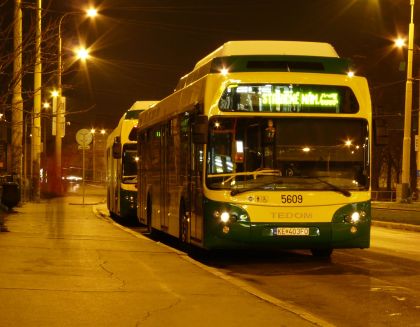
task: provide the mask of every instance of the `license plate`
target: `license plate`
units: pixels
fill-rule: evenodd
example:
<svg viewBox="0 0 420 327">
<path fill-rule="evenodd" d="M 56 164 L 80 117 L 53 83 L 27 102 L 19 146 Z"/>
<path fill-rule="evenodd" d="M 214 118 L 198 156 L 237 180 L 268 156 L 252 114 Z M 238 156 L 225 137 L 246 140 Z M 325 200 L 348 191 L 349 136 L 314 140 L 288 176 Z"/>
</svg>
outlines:
<svg viewBox="0 0 420 327">
<path fill-rule="evenodd" d="M 286 236 L 308 236 L 309 234 L 309 228 L 282 227 L 278 227 L 276 231 L 277 233 L 276 232 L 277 235 Z"/>
</svg>

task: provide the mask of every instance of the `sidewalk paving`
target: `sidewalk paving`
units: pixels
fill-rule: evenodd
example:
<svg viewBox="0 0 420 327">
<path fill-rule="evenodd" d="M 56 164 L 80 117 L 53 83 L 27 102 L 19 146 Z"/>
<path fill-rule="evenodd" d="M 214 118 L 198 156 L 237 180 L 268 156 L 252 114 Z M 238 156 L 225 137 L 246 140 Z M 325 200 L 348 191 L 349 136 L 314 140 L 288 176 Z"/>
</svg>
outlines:
<svg viewBox="0 0 420 327">
<path fill-rule="evenodd" d="M 199 264 L 182 252 L 167 247 L 138 234 L 117 226 L 107 215 L 103 188 L 90 188 L 83 202 L 81 196 L 73 194 L 69 196 L 33 203 L 26 203 L 7 215 L 5 227 L 9 231 L 0 233 L 0 326 L 161 326 L 182 326 L 196 324 L 202 326 L 212 326 L 216 324 L 222 326 L 328 326 L 329 324 L 294 306 L 271 297 L 230 276 L 226 276 L 216 270 Z M 416 221 L 420 219 L 420 203 L 408 204 L 372 202 L 373 212 L 384 209 L 397 210 L 405 209 Z M 400 227 L 407 225 L 404 216 L 400 215 L 399 224 L 374 220 L 373 224 L 385 223 L 389 227 Z"/>
<path fill-rule="evenodd" d="M 229 276 L 221 276 L 195 263 L 185 254 L 155 242 L 141 235 L 136 235 L 116 226 L 112 220 L 94 214 L 95 205 L 81 205 L 80 197 L 68 196 L 34 203 L 26 203 L 7 216 L 6 225 L 9 231 L 0 234 L 0 325 L 5 326 L 229 326 L 328 326 L 329 324 L 290 304 L 268 297 L 239 283 Z M 85 203 L 100 203 L 104 198 L 103 194 L 88 194 Z"/>
</svg>

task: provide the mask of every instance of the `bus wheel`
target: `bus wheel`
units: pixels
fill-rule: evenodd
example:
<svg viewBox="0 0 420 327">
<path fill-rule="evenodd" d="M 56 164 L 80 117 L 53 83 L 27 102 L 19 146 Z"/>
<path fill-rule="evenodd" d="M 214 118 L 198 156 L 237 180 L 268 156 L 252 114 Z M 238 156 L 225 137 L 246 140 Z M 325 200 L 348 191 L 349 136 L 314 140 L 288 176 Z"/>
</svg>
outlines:
<svg viewBox="0 0 420 327">
<path fill-rule="evenodd" d="M 181 202 L 180 207 L 179 217 L 180 219 L 180 237 L 181 243 L 185 245 L 189 243 L 189 218 L 187 213 L 185 209 L 185 206 L 183 202 Z"/>
<path fill-rule="evenodd" d="M 311 249 L 311 252 L 314 257 L 323 258 L 330 258 L 331 254 L 332 256 L 333 249 L 331 248 L 313 248 L 315 249 Z"/>
</svg>

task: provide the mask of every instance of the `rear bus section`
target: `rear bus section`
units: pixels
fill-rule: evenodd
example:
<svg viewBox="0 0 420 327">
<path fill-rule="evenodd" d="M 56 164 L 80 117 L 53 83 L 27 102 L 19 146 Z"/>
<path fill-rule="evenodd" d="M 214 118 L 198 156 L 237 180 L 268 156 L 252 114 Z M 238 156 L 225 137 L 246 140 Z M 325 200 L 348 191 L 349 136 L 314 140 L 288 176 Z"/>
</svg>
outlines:
<svg viewBox="0 0 420 327">
<path fill-rule="evenodd" d="M 136 101 L 127 112 L 124 113 L 115 129 L 108 136 L 106 153 L 107 157 L 107 205 L 111 216 L 117 218 L 128 221 L 137 220 L 137 170 L 138 160 L 136 139 L 130 139 L 130 133 L 137 123 L 138 115 L 152 105 L 157 101 Z"/>
</svg>

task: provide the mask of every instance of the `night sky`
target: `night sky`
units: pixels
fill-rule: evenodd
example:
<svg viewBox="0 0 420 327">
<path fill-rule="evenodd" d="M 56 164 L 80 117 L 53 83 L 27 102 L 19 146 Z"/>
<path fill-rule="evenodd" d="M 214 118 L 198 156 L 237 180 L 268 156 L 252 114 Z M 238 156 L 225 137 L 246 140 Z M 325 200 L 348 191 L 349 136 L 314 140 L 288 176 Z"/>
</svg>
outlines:
<svg viewBox="0 0 420 327">
<path fill-rule="evenodd" d="M 64 76 L 65 94 L 69 100 L 68 111 L 79 111 L 95 106 L 89 112 L 68 116 L 74 129 L 92 126 L 114 128 L 122 114 L 137 100 L 161 99 L 172 92 L 179 78 L 190 71 L 198 60 L 229 40 L 293 40 L 330 42 L 341 56 L 352 59 L 357 74 L 367 77 L 371 88 L 374 105 L 382 112 L 403 112 L 405 71 L 399 70 L 400 64 L 406 57 L 405 52 L 393 48 L 393 39 L 398 35 L 407 36 L 410 11 L 409 0 L 253 0 L 158 0 L 110 0 L 96 3 L 101 15 L 93 22 L 68 19 L 63 29 L 63 43 L 67 39 L 74 43 L 77 35 L 91 47 L 93 58 L 84 69 L 77 63 L 71 67 L 71 72 Z M 56 0 L 51 2 L 50 10 L 73 11 L 86 7 L 88 2 L 75 0 L 63 2 Z M 420 19 L 420 3 L 416 8 L 415 18 Z M 65 55 L 70 57 L 71 53 L 66 51 Z"/>
</svg>

